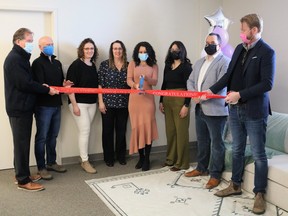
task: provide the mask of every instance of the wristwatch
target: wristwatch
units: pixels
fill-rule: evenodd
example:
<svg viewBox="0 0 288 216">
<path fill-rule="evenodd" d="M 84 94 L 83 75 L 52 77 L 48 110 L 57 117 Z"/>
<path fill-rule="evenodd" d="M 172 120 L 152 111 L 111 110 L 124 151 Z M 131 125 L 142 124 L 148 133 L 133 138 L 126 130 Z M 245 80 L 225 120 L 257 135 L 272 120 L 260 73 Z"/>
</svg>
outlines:
<svg viewBox="0 0 288 216">
<path fill-rule="evenodd" d="M 184 106 L 188 108 L 189 106 L 189 104 L 184 104 Z"/>
</svg>

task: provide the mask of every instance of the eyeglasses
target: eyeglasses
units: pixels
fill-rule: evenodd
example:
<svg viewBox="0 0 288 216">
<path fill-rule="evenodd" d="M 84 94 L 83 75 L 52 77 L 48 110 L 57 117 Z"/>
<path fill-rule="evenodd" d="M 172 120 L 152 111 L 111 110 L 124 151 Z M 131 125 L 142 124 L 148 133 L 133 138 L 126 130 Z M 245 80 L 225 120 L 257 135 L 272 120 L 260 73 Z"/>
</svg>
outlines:
<svg viewBox="0 0 288 216">
<path fill-rule="evenodd" d="M 87 47 L 89 48 L 85 48 L 83 49 L 87 51 L 90 50 L 94 50 L 94 48 L 91 48 Z"/>
</svg>

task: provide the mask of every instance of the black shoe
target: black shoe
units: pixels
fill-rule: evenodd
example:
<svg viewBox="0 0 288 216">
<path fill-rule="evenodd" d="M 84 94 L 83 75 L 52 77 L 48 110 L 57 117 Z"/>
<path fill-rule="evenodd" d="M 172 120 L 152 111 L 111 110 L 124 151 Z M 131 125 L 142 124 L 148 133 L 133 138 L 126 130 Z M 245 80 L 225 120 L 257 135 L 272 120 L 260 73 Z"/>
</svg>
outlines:
<svg viewBox="0 0 288 216">
<path fill-rule="evenodd" d="M 112 162 L 106 162 L 106 165 L 109 167 L 113 167 L 114 165 L 114 163 Z"/>
<path fill-rule="evenodd" d="M 119 160 L 119 164 L 124 165 L 128 164 L 127 163 L 126 160 Z"/>
<path fill-rule="evenodd" d="M 173 167 L 170 168 L 170 171 L 177 172 L 175 171 L 180 171 L 181 169 L 173 166 Z"/>
<path fill-rule="evenodd" d="M 165 162 L 166 163 L 162 164 L 162 168 L 163 167 L 169 166 L 170 167 L 174 165 L 175 164 L 171 164 L 171 165 Z"/>
<path fill-rule="evenodd" d="M 135 166 L 136 169 L 141 169 L 143 165 L 144 161 L 144 157 L 140 157 L 138 162 Z"/>
</svg>

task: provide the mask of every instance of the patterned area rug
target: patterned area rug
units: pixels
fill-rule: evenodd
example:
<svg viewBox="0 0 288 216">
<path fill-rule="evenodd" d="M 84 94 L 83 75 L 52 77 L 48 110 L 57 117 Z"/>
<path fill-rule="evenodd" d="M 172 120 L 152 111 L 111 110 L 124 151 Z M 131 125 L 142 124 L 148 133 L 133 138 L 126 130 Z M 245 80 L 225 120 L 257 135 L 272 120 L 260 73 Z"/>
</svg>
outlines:
<svg viewBox="0 0 288 216">
<path fill-rule="evenodd" d="M 116 215 L 125 216 L 173 216 L 177 215 L 202 216 L 214 216 L 219 215 L 223 216 L 232 215 L 244 216 L 254 215 L 251 211 L 254 203 L 253 194 L 245 192 L 240 196 L 221 198 L 212 195 L 218 190 L 228 186 L 228 182 L 222 182 L 217 188 L 209 190 L 205 189 L 205 185 L 208 180 L 209 176 L 189 178 L 185 177 L 183 171 L 176 172 L 172 172 L 166 167 L 161 169 L 145 172 L 141 172 L 99 179 L 93 179 L 86 182 L 92 189 Z M 267 204 L 267 209 L 264 215 L 275 216 L 288 216 L 288 212 L 268 203 Z"/>
</svg>

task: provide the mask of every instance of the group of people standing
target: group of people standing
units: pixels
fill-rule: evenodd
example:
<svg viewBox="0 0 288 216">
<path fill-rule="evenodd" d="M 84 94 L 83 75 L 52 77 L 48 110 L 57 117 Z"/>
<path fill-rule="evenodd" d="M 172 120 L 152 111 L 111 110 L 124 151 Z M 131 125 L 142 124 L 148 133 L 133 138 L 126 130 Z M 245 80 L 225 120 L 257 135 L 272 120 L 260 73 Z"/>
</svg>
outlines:
<svg viewBox="0 0 288 216">
<path fill-rule="evenodd" d="M 261 38 L 263 23 L 262 18 L 255 14 L 248 14 L 241 19 L 241 38 L 243 43 L 237 46 L 231 61 L 221 53 L 221 37 L 215 33 L 210 33 L 206 38 L 205 50 L 207 55 L 197 61 L 193 66 L 187 56 L 186 48 L 181 41 L 175 41 L 169 46 L 165 62 L 162 90 L 189 90 L 224 95 L 226 99 L 209 99 L 204 96 L 192 99 L 192 104 L 195 111 L 195 123 L 198 146 L 197 165 L 195 169 L 185 173 L 186 178 L 210 174 L 210 178 L 206 185 L 207 190 L 219 185 L 224 166 L 225 148 L 222 138 L 223 129 L 227 119 L 231 129 L 233 140 L 233 163 L 231 183 L 228 188 L 219 191 L 214 195 L 222 197 L 241 194 L 241 185 L 244 166 L 244 154 L 247 136 L 249 136 L 255 164 L 255 200 L 253 212 L 262 214 L 266 208 L 264 198 L 267 185 L 267 176 L 268 168 L 265 150 L 265 135 L 268 116 L 271 112 L 268 93 L 272 88 L 275 70 L 275 52 Z M 5 60 L 4 70 L 6 109 L 12 130 L 14 146 L 14 164 L 18 188 L 33 191 L 44 190 L 43 186 L 34 182 L 42 178 L 52 180 L 53 176 L 47 171 L 65 172 L 66 168 L 56 163 L 56 140 L 60 126 L 62 101 L 58 91 L 48 86 L 57 86 L 95 88 L 109 88 L 147 90 L 158 84 L 158 68 L 154 48 L 147 42 L 140 42 L 135 46 L 131 62 L 127 60 L 126 48 L 122 41 L 117 40 L 111 43 L 109 51 L 109 58 L 101 63 L 98 72 L 95 64 L 98 56 L 98 50 L 93 40 L 89 38 L 84 39 L 80 44 L 77 51 L 78 57 L 69 67 L 66 79 L 64 78 L 61 63 L 55 59 L 53 41 L 49 36 L 42 37 L 39 41 L 40 55 L 30 67 L 31 46 L 33 41 L 33 34 L 29 29 L 21 28 L 13 36 L 13 48 Z M 82 168 L 89 173 L 97 173 L 96 169 L 89 163 L 88 152 L 89 137 L 98 102 L 102 118 L 102 144 L 105 164 L 109 167 L 113 167 L 116 160 L 122 165 L 126 165 L 126 131 L 128 115 L 131 123 L 130 154 L 139 153 L 139 159 L 134 168 L 146 171 L 150 169 L 150 154 L 153 141 L 158 138 L 158 133 L 155 115 L 156 109 L 154 95 L 141 93 L 137 94 L 68 94 L 69 108 L 78 128 L 79 134 L 78 142 Z M 160 97 L 159 109 L 165 116 L 167 151 L 165 166 L 171 166 L 170 171 L 186 170 L 190 167 L 189 150 L 189 140 L 190 98 L 165 97 Z M 30 175 L 29 164 L 30 143 L 32 122 L 34 111 L 36 120 L 37 132 L 35 138 L 35 153 L 39 175 Z M 116 146 L 114 146 L 114 130 Z M 140 79 L 144 79 L 143 86 Z"/>
<path fill-rule="evenodd" d="M 102 144 L 105 164 L 109 167 L 113 167 L 116 160 L 122 165 L 126 165 L 126 132 L 128 116 L 130 117 L 131 131 L 129 154 L 139 153 L 139 160 L 135 166 L 136 169 L 141 169 L 144 171 L 150 170 L 150 155 L 152 142 L 158 138 L 158 133 L 155 114 L 156 110 L 154 96 L 150 94 L 139 94 L 100 94 L 96 95 L 82 94 L 69 94 L 69 108 L 76 122 L 79 132 L 78 145 L 79 143 L 80 156 L 82 161 L 81 165 L 84 170 L 89 173 L 97 173 L 96 169 L 89 163 L 88 156 L 88 147 L 91 124 L 96 111 L 97 95 L 102 119 Z M 98 73 L 95 64 L 98 55 L 98 51 L 96 46 L 92 39 L 88 38 L 83 41 L 78 48 L 78 57 L 68 69 L 66 79 L 73 83 L 72 87 L 80 87 L 124 89 L 150 89 L 158 84 L 158 67 L 155 52 L 152 46 L 147 42 L 141 42 L 136 45 L 133 51 L 131 63 L 127 61 L 127 57 L 126 48 L 122 41 L 117 40 L 111 43 L 109 51 L 109 59 L 101 62 Z M 189 152 L 188 148 L 189 136 L 189 110 L 190 98 L 185 99 L 176 99 L 172 101 L 167 100 L 167 104 L 165 104 L 165 115 L 169 119 L 167 123 L 168 150 L 167 159 L 173 166 L 171 170 L 176 171 L 189 168 Z M 166 60 L 165 74 L 170 74 L 170 78 L 165 75 L 162 89 L 177 89 L 186 90 L 186 82 L 192 70 L 184 45 L 179 41 L 174 41 L 169 48 Z M 144 79 L 143 86 L 140 86 L 140 78 Z M 177 141 L 177 132 L 182 133 Z M 168 129 L 171 123 L 172 132 Z M 115 132 L 115 147 L 114 144 L 114 130 Z M 177 109 L 173 106 L 177 104 Z M 174 124 L 174 120 L 179 122 Z M 170 115 L 168 112 L 170 107 Z"/>
<path fill-rule="evenodd" d="M 30 59 L 33 46 L 33 32 L 26 28 L 20 28 L 13 34 L 13 47 L 6 59 L 4 65 L 5 94 L 6 108 L 12 130 L 14 149 L 15 180 L 19 189 L 34 191 L 44 190 L 44 186 L 35 182 L 41 179 L 50 180 L 54 177 L 49 171 L 63 173 L 67 171 L 65 167 L 56 163 L 56 142 L 61 122 L 61 107 L 62 103 L 61 96 L 57 90 L 49 86 L 56 86 L 92 88 L 98 88 L 139 89 L 139 75 L 145 79 L 143 89 L 150 89 L 158 83 L 158 68 L 154 50 L 148 42 L 142 42 L 137 45 L 133 53 L 133 61 L 128 63 L 125 45 L 121 41 L 117 40 L 110 44 L 109 59 L 102 62 L 98 72 L 96 66 L 96 62 L 98 55 L 97 47 L 91 38 L 84 39 L 80 44 L 77 50 L 77 59 L 69 66 L 65 80 L 61 63 L 54 54 L 54 44 L 52 38 L 45 36 L 40 38 L 38 44 L 41 55 L 30 64 Z M 132 131 L 130 149 L 131 154 L 139 151 L 140 159 L 135 168 L 145 170 L 150 170 L 150 162 L 149 157 L 153 140 L 159 138 L 156 124 L 154 95 L 130 95 L 130 101 L 128 94 L 84 94 L 70 93 L 68 97 L 69 108 L 78 128 L 78 143 L 81 161 L 81 167 L 88 173 L 96 173 L 96 170 L 89 161 L 88 154 L 88 148 L 91 125 L 95 115 L 98 101 L 102 119 L 102 142 L 105 164 L 110 167 L 114 166 L 115 158 L 122 165 L 126 165 L 126 132 L 128 116 L 130 112 Z M 30 144 L 33 115 L 35 116 L 37 131 L 35 137 L 35 154 L 38 171 L 37 175 L 30 175 L 29 164 Z M 116 149 L 114 149 L 114 129 L 116 133 Z"/>
</svg>

